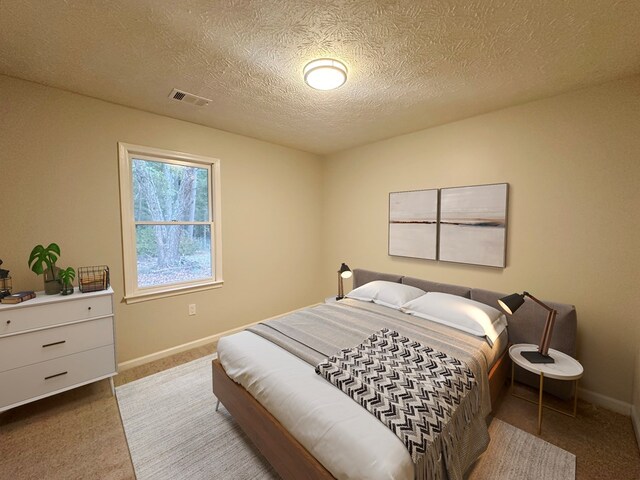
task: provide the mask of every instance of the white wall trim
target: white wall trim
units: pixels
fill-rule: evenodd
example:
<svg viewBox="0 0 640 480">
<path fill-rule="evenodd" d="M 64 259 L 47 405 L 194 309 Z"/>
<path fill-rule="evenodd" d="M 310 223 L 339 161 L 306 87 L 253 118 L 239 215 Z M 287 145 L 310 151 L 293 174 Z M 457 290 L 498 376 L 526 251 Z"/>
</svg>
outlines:
<svg viewBox="0 0 640 480">
<path fill-rule="evenodd" d="M 124 263 L 124 278 L 125 302 L 129 304 L 141 301 L 197 291 L 207 288 L 221 287 L 223 283 L 222 270 L 221 198 L 220 179 L 220 162 L 217 158 L 118 142 L 122 242 Z M 206 168 L 209 182 L 208 203 L 208 218 L 201 223 L 209 226 L 212 266 L 212 277 L 204 279 L 173 284 L 157 285 L 141 288 L 138 283 L 136 240 L 136 222 L 134 212 L 134 186 L 132 165 L 135 159 L 159 162 L 188 167 Z M 169 222 L 161 222 L 157 218 L 152 225 L 166 223 L 187 225 L 193 223 L 173 220 Z"/>
<path fill-rule="evenodd" d="M 624 402 L 602 394 L 581 388 L 580 387 L 578 397 L 595 405 L 597 405 L 607 409 L 626 416 L 630 416 L 632 407 L 630 403 Z"/>
<path fill-rule="evenodd" d="M 636 437 L 637 442 L 640 450 L 640 411 L 639 413 L 634 404 L 631 407 L 631 413 L 632 421 Z"/>
<path fill-rule="evenodd" d="M 150 354 L 120 363 L 118 365 L 118 371 L 123 371 L 157 360 L 179 353 L 206 345 L 216 342 L 221 338 L 228 335 L 239 332 L 259 323 L 290 314 L 301 309 L 296 310 L 251 323 L 229 330 L 176 346 Z M 307 306 L 302 308 L 309 308 Z"/>
<path fill-rule="evenodd" d="M 194 341 L 179 345 L 147 355 L 123 362 L 118 364 L 118 370 L 119 372 L 133 368 L 157 360 L 179 353 L 213 343 L 219 340 L 223 336 L 234 333 L 252 325 L 252 324 L 237 329 L 231 330 L 199 339 Z"/>
</svg>

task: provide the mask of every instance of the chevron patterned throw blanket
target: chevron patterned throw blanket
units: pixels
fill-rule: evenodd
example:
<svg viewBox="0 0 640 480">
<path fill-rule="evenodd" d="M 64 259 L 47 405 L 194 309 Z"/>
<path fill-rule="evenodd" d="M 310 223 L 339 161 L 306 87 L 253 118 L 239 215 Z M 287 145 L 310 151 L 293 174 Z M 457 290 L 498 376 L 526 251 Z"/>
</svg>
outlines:
<svg viewBox="0 0 640 480">
<path fill-rule="evenodd" d="M 353 348 L 345 349 L 315 366 L 317 373 L 339 388 L 366 409 L 398 436 L 409 452 L 415 465 L 415 477 L 419 480 L 440 480 L 442 470 L 438 464 L 441 459 L 445 461 L 450 478 L 458 477 L 455 457 L 456 445 L 464 435 L 464 431 L 481 409 L 481 400 L 477 382 L 473 373 L 464 362 L 401 335 L 395 331 L 384 328 L 370 336 L 365 342 Z"/>
</svg>

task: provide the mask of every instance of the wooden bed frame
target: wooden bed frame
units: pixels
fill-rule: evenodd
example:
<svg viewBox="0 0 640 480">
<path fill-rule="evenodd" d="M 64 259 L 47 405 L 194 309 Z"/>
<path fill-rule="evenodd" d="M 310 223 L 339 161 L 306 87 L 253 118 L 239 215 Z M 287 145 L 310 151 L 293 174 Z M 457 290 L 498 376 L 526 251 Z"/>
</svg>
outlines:
<svg viewBox="0 0 640 480">
<path fill-rule="evenodd" d="M 249 393 L 240 385 L 236 383 L 227 375 L 218 359 L 212 361 L 213 377 L 213 392 L 223 405 L 281 477 L 286 480 L 290 479 L 329 480 L 334 478 L 330 472 L 312 455 Z M 496 404 L 503 390 L 510 368 L 510 359 L 507 348 L 500 358 L 496 362 L 489 373 L 489 385 L 492 406 Z"/>
</svg>

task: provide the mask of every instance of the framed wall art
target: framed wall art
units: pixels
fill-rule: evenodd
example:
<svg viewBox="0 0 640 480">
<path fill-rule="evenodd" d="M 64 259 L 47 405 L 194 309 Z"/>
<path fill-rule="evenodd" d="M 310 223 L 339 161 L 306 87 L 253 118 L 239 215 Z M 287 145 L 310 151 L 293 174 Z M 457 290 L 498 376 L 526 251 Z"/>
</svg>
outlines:
<svg viewBox="0 0 640 480">
<path fill-rule="evenodd" d="M 439 259 L 443 261 L 498 267 L 506 267 L 506 240 L 508 183 L 448 188 L 440 189 L 440 218 Z"/>
<path fill-rule="evenodd" d="M 389 228 L 388 251 L 389 255 L 435 260 L 437 256 L 438 208 L 438 189 L 424 190 L 397 192 L 390 192 L 389 197 Z"/>
</svg>

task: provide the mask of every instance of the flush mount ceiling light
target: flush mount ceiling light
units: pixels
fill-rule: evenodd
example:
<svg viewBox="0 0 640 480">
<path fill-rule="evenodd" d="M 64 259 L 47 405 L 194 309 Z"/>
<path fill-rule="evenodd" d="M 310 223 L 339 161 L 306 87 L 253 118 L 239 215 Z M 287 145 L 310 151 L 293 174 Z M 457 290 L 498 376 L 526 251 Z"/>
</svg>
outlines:
<svg viewBox="0 0 640 480">
<path fill-rule="evenodd" d="M 347 69 L 345 65 L 337 60 L 329 59 L 318 59 L 310 62 L 304 67 L 303 71 L 305 82 L 311 87 L 318 90 L 330 90 L 335 89 L 341 86 L 346 82 L 347 76 Z"/>
</svg>

